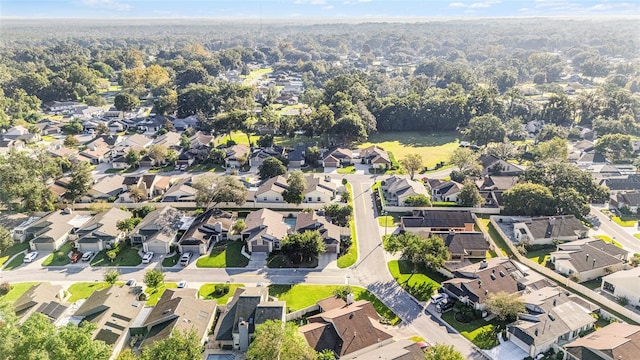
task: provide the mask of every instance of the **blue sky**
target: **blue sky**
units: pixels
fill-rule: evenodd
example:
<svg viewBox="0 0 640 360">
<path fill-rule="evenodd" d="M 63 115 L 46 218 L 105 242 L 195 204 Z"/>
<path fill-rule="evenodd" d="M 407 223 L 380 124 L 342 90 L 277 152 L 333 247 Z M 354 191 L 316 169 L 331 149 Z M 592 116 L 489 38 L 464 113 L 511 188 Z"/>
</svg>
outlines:
<svg viewBox="0 0 640 360">
<path fill-rule="evenodd" d="M 371 18 L 414 17 L 509 17 L 532 16 L 587 16 L 632 15 L 640 18 L 640 1 L 636 0 L 451 0 L 447 1 L 437 0 L 189 0 L 0 0 L 0 17 L 102 18 L 107 17 L 159 18 L 176 17 L 250 18 Z"/>
</svg>

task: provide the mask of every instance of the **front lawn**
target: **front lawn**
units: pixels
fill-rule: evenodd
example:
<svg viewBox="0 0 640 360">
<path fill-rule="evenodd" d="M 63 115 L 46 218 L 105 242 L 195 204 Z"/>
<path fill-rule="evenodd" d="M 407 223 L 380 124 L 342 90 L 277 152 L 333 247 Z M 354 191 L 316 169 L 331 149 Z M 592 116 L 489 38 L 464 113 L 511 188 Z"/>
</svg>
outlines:
<svg viewBox="0 0 640 360">
<path fill-rule="evenodd" d="M 26 250 L 29 249 L 29 243 L 30 242 L 26 241 L 24 242 L 15 244 L 4 251 L 0 253 L 0 269 L 8 260 L 8 259 L 18 253 Z"/>
<path fill-rule="evenodd" d="M 66 242 L 60 249 L 55 252 L 51 254 L 43 261 L 42 266 L 62 266 L 66 265 L 70 263 L 70 259 L 68 255 L 72 250 L 73 247 L 71 242 Z"/>
<path fill-rule="evenodd" d="M 434 292 L 440 287 L 440 282 L 447 280 L 444 276 L 436 272 L 423 269 L 412 275 L 413 266 L 409 261 L 403 260 L 393 260 L 387 264 L 390 272 L 394 279 L 408 292 L 413 296 L 420 301 L 427 301 Z"/>
<path fill-rule="evenodd" d="M 448 162 L 452 154 L 459 145 L 458 143 L 459 133 L 455 132 L 444 132 L 440 133 L 426 134 L 415 132 L 386 132 L 371 134 L 367 142 L 358 146 L 364 148 L 375 144 L 388 152 L 392 152 L 399 161 L 403 159 L 409 154 L 417 153 L 422 155 L 425 161 L 425 166 L 430 168 L 441 162 Z"/>
<path fill-rule="evenodd" d="M 241 250 L 244 245 L 244 241 L 226 241 L 215 244 L 209 255 L 202 256 L 196 261 L 196 267 L 213 268 L 238 267 L 246 267 L 250 261 L 245 256 L 241 254 Z"/>
<path fill-rule="evenodd" d="M 149 297 L 146 303 L 146 306 L 152 306 L 156 305 L 159 299 L 167 288 L 177 288 L 177 283 L 171 282 L 166 282 L 162 284 L 157 288 L 152 288 L 154 289 L 147 288 L 146 291 L 149 296 Z"/>
<path fill-rule="evenodd" d="M 351 235 L 351 241 L 352 243 L 346 254 L 344 254 L 337 259 L 337 266 L 340 268 L 346 268 L 354 265 L 357 260 L 358 254 L 357 246 L 356 229 L 355 218 L 352 214 L 352 218 L 349 222 L 349 224 Z M 349 204 L 354 208 L 353 197 L 353 189 L 351 184 L 347 182 L 346 188 L 351 194 L 351 198 Z"/>
<path fill-rule="evenodd" d="M 180 253 L 176 252 L 173 256 L 169 257 L 165 257 L 162 262 L 162 266 L 165 267 L 171 267 L 175 266 L 178 262 L 180 258 Z"/>
<path fill-rule="evenodd" d="M 123 243 L 120 250 L 113 261 L 108 258 L 105 250 L 101 251 L 97 254 L 94 257 L 91 261 L 91 266 L 136 266 L 142 263 L 142 258 L 138 253 L 138 249 L 131 247 L 128 243 Z"/>
<path fill-rule="evenodd" d="M 624 227 L 633 227 L 637 225 L 638 220 L 625 220 L 620 217 L 616 216 L 612 216 L 611 219 L 617 224 Z"/>
<path fill-rule="evenodd" d="M 598 289 L 601 287 L 602 281 L 601 279 L 593 279 L 588 281 L 582 282 L 580 284 L 592 290 Z"/>
<path fill-rule="evenodd" d="M 188 167 L 186 171 L 191 172 L 223 172 L 226 170 L 225 169 L 222 165 L 209 162 L 204 162 L 206 163 L 201 163 L 193 165 L 189 167 Z"/>
<path fill-rule="evenodd" d="M 33 286 L 41 283 L 38 282 L 24 282 L 22 283 L 11 283 L 11 290 L 5 295 L 0 297 L 0 299 L 6 300 L 7 302 L 12 303 L 15 301 Z"/>
<path fill-rule="evenodd" d="M 269 285 L 269 295 L 273 296 L 282 301 L 286 301 L 287 307 L 289 311 L 296 311 L 305 308 L 314 304 L 319 300 L 332 296 L 335 290 L 339 289 L 342 286 L 334 285 L 311 285 L 298 284 L 294 285 Z M 369 291 L 361 287 L 351 286 L 356 300 L 366 300 L 371 301 L 378 314 L 390 321 L 393 326 L 397 324 L 401 321 L 396 315 Z"/>
<path fill-rule="evenodd" d="M 460 322 L 455 319 L 455 313 L 453 310 L 442 314 L 441 318 L 458 331 L 459 333 L 481 349 L 490 349 L 500 344 L 497 337 L 499 332 L 506 325 L 502 324 L 495 320 L 490 322 L 480 319 L 474 320 L 466 323 Z"/>
<path fill-rule="evenodd" d="M 378 220 L 379 225 L 385 227 L 394 227 L 397 225 L 396 224 L 393 217 L 393 216 L 386 215 L 388 216 L 380 216 L 377 218 Z"/>
<path fill-rule="evenodd" d="M 213 283 L 209 283 L 201 286 L 198 292 L 199 297 L 207 300 L 211 299 L 216 300 L 218 305 L 225 305 L 228 301 L 234 294 L 237 288 L 244 287 L 244 284 L 235 284 Z M 219 286 L 220 291 L 216 292 L 216 286 Z"/>
<path fill-rule="evenodd" d="M 16 268 L 23 264 L 25 255 L 26 254 L 22 253 L 13 258 L 9 263 L 7 263 L 3 270 L 11 270 Z"/>
<path fill-rule="evenodd" d="M 97 290 L 101 290 L 109 287 L 108 283 L 103 281 L 99 282 L 97 281 L 95 282 L 81 282 L 75 283 L 70 286 L 68 290 L 71 294 L 71 296 L 68 300 L 68 302 L 72 303 L 78 300 L 88 298 L 93 292 Z"/>
<path fill-rule="evenodd" d="M 614 245 L 619 248 L 622 248 L 622 245 L 610 237 L 606 235 L 599 235 L 594 237 L 602 240 L 607 243 L 610 243 Z"/>
<path fill-rule="evenodd" d="M 351 166 L 342 167 L 337 169 L 337 173 L 340 174 L 355 174 L 355 166 L 351 165 Z"/>
</svg>

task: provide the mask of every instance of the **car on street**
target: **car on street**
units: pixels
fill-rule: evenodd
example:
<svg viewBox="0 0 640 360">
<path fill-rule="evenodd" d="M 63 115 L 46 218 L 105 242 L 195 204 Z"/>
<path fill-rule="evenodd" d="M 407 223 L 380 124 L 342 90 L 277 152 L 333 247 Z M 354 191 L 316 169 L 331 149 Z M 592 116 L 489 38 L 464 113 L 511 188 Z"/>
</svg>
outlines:
<svg viewBox="0 0 640 360">
<path fill-rule="evenodd" d="M 187 252 L 183 254 L 180 259 L 180 263 L 182 266 L 186 266 L 189 264 L 192 254 L 191 252 Z"/>
<path fill-rule="evenodd" d="M 93 251 L 88 251 L 82 255 L 82 261 L 87 261 L 91 260 L 92 257 L 93 259 L 94 253 Z"/>
<path fill-rule="evenodd" d="M 38 254 L 38 252 L 34 252 L 36 251 L 29 253 L 25 255 L 23 262 L 26 263 L 30 263 L 37 258 Z"/>
<path fill-rule="evenodd" d="M 135 279 L 130 279 L 126 281 L 125 285 L 129 287 L 133 287 L 136 286 L 137 283 Z"/>
<path fill-rule="evenodd" d="M 177 288 L 186 288 L 187 286 L 187 282 L 184 280 L 180 281 L 177 285 Z"/>
<path fill-rule="evenodd" d="M 152 259 L 154 255 L 154 253 L 152 252 L 146 252 L 143 257 L 142 259 L 142 263 L 149 264 Z"/>
</svg>

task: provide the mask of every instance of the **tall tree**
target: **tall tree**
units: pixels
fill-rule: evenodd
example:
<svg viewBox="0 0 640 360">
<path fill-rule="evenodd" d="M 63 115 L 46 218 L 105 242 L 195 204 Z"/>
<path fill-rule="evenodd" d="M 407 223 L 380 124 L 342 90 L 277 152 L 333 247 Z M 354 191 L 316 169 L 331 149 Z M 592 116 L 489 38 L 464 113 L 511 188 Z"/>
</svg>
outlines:
<svg viewBox="0 0 640 360">
<path fill-rule="evenodd" d="M 487 297 L 486 302 L 487 309 L 498 317 L 502 321 L 509 319 L 515 319 L 517 315 L 525 311 L 525 306 L 523 301 L 519 294 L 509 294 L 503 291 L 492 293 Z"/>
<path fill-rule="evenodd" d="M 425 360 L 464 360 L 464 356 L 459 352 L 451 345 L 440 344 L 436 344 L 425 351 Z"/>
<path fill-rule="evenodd" d="M 470 207 L 477 207 L 481 206 L 484 202 L 484 198 L 483 198 L 474 182 L 467 180 L 464 184 L 462 188 L 458 197 L 458 201 L 461 206 Z"/>
<path fill-rule="evenodd" d="M 304 199 L 303 193 L 307 186 L 306 181 L 303 174 L 299 169 L 290 173 L 287 179 L 287 183 L 288 187 L 283 193 L 283 199 L 289 203 L 300 204 Z"/>
<path fill-rule="evenodd" d="M 203 348 L 200 341 L 201 339 L 193 329 L 189 331 L 173 331 L 169 337 L 155 342 L 150 346 L 145 348 L 142 353 L 140 360 L 154 360 L 158 359 L 169 360 L 195 360 L 202 359 Z"/>
<path fill-rule="evenodd" d="M 486 145 L 490 142 L 503 142 L 506 132 L 501 120 L 497 116 L 490 114 L 486 114 L 481 116 L 475 117 L 470 120 L 467 129 L 465 129 L 463 133 L 465 137 L 474 142 L 481 145 Z"/>
<path fill-rule="evenodd" d="M 125 159 L 126 163 L 131 167 L 136 167 L 138 166 L 141 159 L 141 156 L 139 152 L 132 148 L 131 150 L 130 148 L 125 157 Z"/>
<path fill-rule="evenodd" d="M 442 238 L 436 235 L 432 235 L 426 238 L 411 232 L 406 232 L 399 234 L 394 234 L 389 236 L 384 239 L 383 244 L 385 250 L 392 253 L 400 253 L 403 259 L 407 260 L 412 263 L 413 267 L 412 274 L 416 273 L 419 267 L 423 267 L 435 270 L 443 266 L 445 261 L 449 259 L 450 255 L 448 250 Z"/>
<path fill-rule="evenodd" d="M 287 236 L 282 240 L 281 245 L 282 251 L 295 259 L 297 263 L 300 263 L 306 259 L 310 261 L 314 258 L 318 257 L 319 254 L 325 251 L 325 245 L 319 232 L 317 231 L 306 231 L 302 233 L 294 233 Z"/>
<path fill-rule="evenodd" d="M 284 360 L 314 360 L 316 357 L 316 353 L 299 333 L 296 325 L 290 322 L 282 322 L 278 320 L 268 320 L 256 327 L 255 336 L 246 354 L 247 360 L 271 360 L 275 359 Z"/>
<path fill-rule="evenodd" d="M 104 275 L 104 281 L 110 285 L 114 285 L 118 281 L 120 276 L 120 272 L 116 269 L 113 269 L 106 271 Z"/>
<path fill-rule="evenodd" d="M 109 133 L 109 129 L 106 123 L 101 121 L 101 122 L 98 123 L 95 129 L 95 132 L 98 134 L 107 134 Z"/>
<path fill-rule="evenodd" d="M 454 151 L 449 160 L 449 162 L 455 166 L 457 170 L 466 174 L 474 171 L 479 169 L 480 165 L 478 163 L 478 155 L 470 149 L 466 148 L 459 147 Z"/>
<path fill-rule="evenodd" d="M 532 151 L 532 153 L 536 161 L 549 161 L 553 160 L 558 161 L 566 161 L 568 158 L 568 147 L 567 140 L 556 137 L 550 140 L 538 143 Z"/>
<path fill-rule="evenodd" d="M 159 270 L 153 269 L 146 271 L 146 272 L 143 280 L 146 286 L 150 288 L 157 288 L 162 284 L 163 284 L 165 279 L 165 275 Z"/>
<path fill-rule="evenodd" d="M 122 111 L 123 112 L 132 110 L 138 106 L 140 102 L 138 98 L 134 95 L 129 93 L 119 93 L 114 99 L 114 105 L 118 111 Z"/>
<path fill-rule="evenodd" d="M 541 118 L 547 123 L 567 126 L 573 124 L 575 120 L 574 115 L 575 105 L 573 101 L 563 94 L 558 95 L 554 94 L 549 98 L 548 102 L 543 105 L 541 113 Z"/>
<path fill-rule="evenodd" d="M 0 253 L 4 252 L 6 250 L 10 247 L 14 245 L 14 242 L 13 237 L 10 231 L 5 228 L 4 226 L 0 225 Z"/>
<path fill-rule="evenodd" d="M 553 194 L 546 186 L 540 184 L 524 183 L 522 184 L 517 184 L 503 193 L 503 199 L 505 206 L 505 213 L 512 215 L 538 216 L 541 215 L 555 215 L 555 200 Z"/>
<path fill-rule="evenodd" d="M 611 161 L 615 162 L 624 159 L 630 158 L 634 151 L 632 144 L 632 136 L 625 134 L 608 134 L 600 137 L 597 141 L 595 147 L 596 150 L 606 155 Z"/>
<path fill-rule="evenodd" d="M 279 175 L 283 175 L 287 172 L 286 168 L 280 160 L 275 157 L 271 156 L 264 159 L 263 164 L 258 167 L 259 173 L 260 178 L 264 180 L 272 178 Z"/>
<path fill-rule="evenodd" d="M 405 158 L 400 161 L 405 170 L 408 170 L 411 180 L 414 180 L 415 172 L 423 168 L 423 161 L 422 156 L 416 153 L 411 153 L 413 154 L 408 154 Z"/>
<path fill-rule="evenodd" d="M 245 204 L 247 193 L 247 188 L 235 177 L 223 175 L 221 176 L 203 175 L 194 182 L 193 186 L 196 190 L 196 203 L 200 206 L 205 206 L 208 208 L 214 208 L 218 203 L 225 202 L 233 203 L 240 205 Z"/>
<path fill-rule="evenodd" d="M 93 179 L 91 175 L 91 165 L 87 162 L 82 161 L 73 163 L 70 176 L 70 181 L 67 187 L 66 197 L 73 205 L 77 199 L 87 194 L 93 185 Z"/>
<path fill-rule="evenodd" d="M 154 144 L 156 145 L 151 145 L 148 150 L 147 154 L 156 166 L 159 166 L 165 162 L 167 157 L 167 149 L 165 146 L 158 144 Z"/>
</svg>

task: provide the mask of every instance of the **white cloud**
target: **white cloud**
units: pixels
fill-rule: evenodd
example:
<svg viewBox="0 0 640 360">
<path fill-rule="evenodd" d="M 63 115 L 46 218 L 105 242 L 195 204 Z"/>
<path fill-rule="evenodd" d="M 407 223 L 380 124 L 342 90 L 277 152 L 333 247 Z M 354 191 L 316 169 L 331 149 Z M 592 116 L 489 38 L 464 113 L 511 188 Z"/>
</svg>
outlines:
<svg viewBox="0 0 640 360">
<path fill-rule="evenodd" d="M 459 2 L 453 2 L 448 5 L 448 6 L 454 8 L 459 8 L 466 7 L 467 5 L 463 3 Z"/>
<path fill-rule="evenodd" d="M 634 7 L 634 5 L 630 3 L 624 2 L 626 3 L 608 4 L 597 4 L 593 6 L 586 9 L 586 11 L 605 11 L 621 9 L 630 9 Z"/>
<path fill-rule="evenodd" d="M 473 3 L 470 6 L 469 4 L 469 8 L 488 8 L 494 5 L 501 3 L 501 1 L 499 0 L 487 0 L 485 1 Z"/>
<path fill-rule="evenodd" d="M 325 5 L 327 1 L 323 0 L 294 0 L 293 4 L 299 4 L 318 5 Z"/>
<path fill-rule="evenodd" d="M 323 6 L 322 9 L 329 10 L 334 8 L 334 6 L 332 5 L 325 5 L 327 6 Z"/>
<path fill-rule="evenodd" d="M 82 0 L 82 3 L 86 6 L 96 8 L 102 8 L 120 11 L 128 11 L 133 7 L 129 4 L 123 3 L 118 0 Z"/>
</svg>

